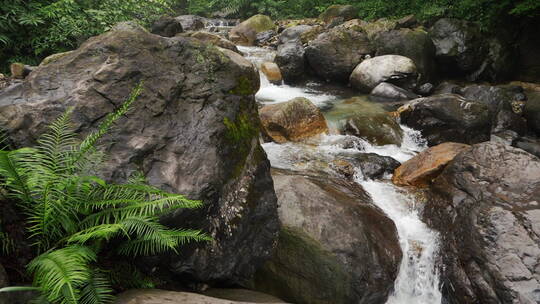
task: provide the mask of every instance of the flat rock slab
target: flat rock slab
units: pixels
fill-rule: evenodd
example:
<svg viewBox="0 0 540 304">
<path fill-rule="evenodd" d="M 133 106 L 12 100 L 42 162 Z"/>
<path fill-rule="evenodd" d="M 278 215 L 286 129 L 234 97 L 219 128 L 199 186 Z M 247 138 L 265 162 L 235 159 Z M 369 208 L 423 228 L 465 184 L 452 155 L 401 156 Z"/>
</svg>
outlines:
<svg viewBox="0 0 540 304">
<path fill-rule="evenodd" d="M 130 290 L 120 295 L 115 302 L 117 304 L 232 304 L 241 303 L 245 304 L 264 303 L 286 303 L 284 302 L 240 302 L 214 298 L 198 294 L 186 292 L 179 292 L 160 290 L 157 289 L 153 290 Z"/>
</svg>

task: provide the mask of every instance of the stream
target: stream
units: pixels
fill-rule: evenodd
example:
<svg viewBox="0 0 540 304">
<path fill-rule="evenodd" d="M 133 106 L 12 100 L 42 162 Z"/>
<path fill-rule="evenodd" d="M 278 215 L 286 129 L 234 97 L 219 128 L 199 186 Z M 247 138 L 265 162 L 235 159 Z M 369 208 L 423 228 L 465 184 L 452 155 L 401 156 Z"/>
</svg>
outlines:
<svg viewBox="0 0 540 304">
<path fill-rule="evenodd" d="M 306 97 L 322 110 L 330 128 L 330 134 L 322 136 L 306 143 L 288 143 L 284 144 L 266 143 L 263 146 L 273 167 L 300 172 L 321 171 L 331 171 L 329 163 L 343 155 L 353 155 L 357 153 L 375 153 L 385 156 L 390 156 L 403 163 L 427 147 L 419 132 L 403 126 L 404 138 L 401 146 L 393 145 L 375 146 L 360 138 L 338 134 L 339 119 L 343 112 L 351 111 L 343 101 L 352 96 L 349 89 L 330 87 L 323 83 L 311 82 L 297 87 L 286 85 L 274 85 L 267 80 L 265 75 L 261 73 L 261 87 L 255 98 L 261 104 L 270 104 L 284 102 L 297 97 Z M 394 287 L 394 291 L 389 297 L 387 304 L 435 304 L 443 302 L 439 286 L 439 277 L 436 265 L 439 244 L 437 232 L 430 229 L 420 219 L 420 207 L 411 195 L 404 190 L 393 185 L 390 180 L 391 175 L 380 181 L 366 179 L 358 167 L 354 178 L 370 195 L 375 205 L 382 209 L 395 223 L 400 241 L 403 257 Z M 265 48 L 253 47 L 239 47 L 249 60 L 259 67 L 264 61 L 273 61 L 274 52 Z M 369 102 L 366 96 L 359 95 L 362 99 Z"/>
</svg>

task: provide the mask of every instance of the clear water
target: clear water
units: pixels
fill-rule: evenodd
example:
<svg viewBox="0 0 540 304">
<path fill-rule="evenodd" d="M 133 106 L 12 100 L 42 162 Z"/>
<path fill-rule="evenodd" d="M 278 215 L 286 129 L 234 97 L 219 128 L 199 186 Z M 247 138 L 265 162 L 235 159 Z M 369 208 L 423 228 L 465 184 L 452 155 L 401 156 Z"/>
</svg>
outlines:
<svg viewBox="0 0 540 304">
<path fill-rule="evenodd" d="M 380 208 L 395 222 L 403 254 L 403 258 L 395 284 L 393 294 L 388 298 L 387 304 L 438 304 L 442 302 L 442 296 L 439 287 L 439 276 L 436 263 L 439 246 L 439 235 L 429 228 L 421 221 L 419 213 L 421 207 L 416 204 L 414 198 L 405 191 L 393 185 L 389 180 L 375 181 L 364 178 L 362 173 L 358 168 L 354 180 L 363 186 L 373 199 L 374 204 Z M 332 174 L 334 169 L 329 164 L 340 157 L 366 152 L 392 157 L 403 163 L 427 147 L 418 132 L 403 126 L 404 136 L 401 146 L 393 145 L 375 146 L 364 140 L 355 137 L 337 134 L 323 135 L 308 142 L 279 144 L 266 142 L 263 146 L 273 167 L 303 172 L 324 172 Z M 283 102 L 298 97 L 306 97 L 322 109 L 329 124 L 334 125 L 339 118 L 332 113 L 332 106 L 342 101 L 344 97 L 337 94 L 330 94 L 312 88 L 270 84 L 265 76 L 261 74 L 261 88 L 256 97 L 259 103 L 267 104 Z M 247 58 L 258 66 L 265 61 L 272 61 L 275 54 L 271 51 L 262 48 L 242 47 L 239 49 L 245 53 Z"/>
</svg>

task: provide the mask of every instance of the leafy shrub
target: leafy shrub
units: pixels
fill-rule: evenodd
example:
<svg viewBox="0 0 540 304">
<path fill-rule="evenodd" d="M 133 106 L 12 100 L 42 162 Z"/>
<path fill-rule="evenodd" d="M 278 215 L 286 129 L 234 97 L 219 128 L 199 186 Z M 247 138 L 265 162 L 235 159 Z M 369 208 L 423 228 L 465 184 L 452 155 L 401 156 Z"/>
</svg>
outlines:
<svg viewBox="0 0 540 304">
<path fill-rule="evenodd" d="M 96 148 L 97 142 L 111 127 L 115 121 L 126 113 L 141 91 L 140 84 L 125 103 L 117 110 L 107 116 L 97 130 L 81 141 L 77 140 L 70 121 L 71 109 L 66 112 L 49 126 L 49 131 L 40 137 L 36 147 L 0 152 L 0 175 L 4 177 L 3 186 L 8 189 L 10 199 L 15 200 L 27 216 L 27 228 L 30 240 L 39 255 L 28 264 L 27 268 L 34 278 L 33 286 L 41 292 L 42 301 L 53 303 L 82 303 L 87 304 L 108 303 L 113 300 L 111 282 L 118 282 L 115 273 L 102 268 L 103 259 L 112 253 L 129 258 L 144 255 L 154 255 L 168 251 L 177 251 L 179 246 L 187 242 L 209 240 L 207 236 L 196 230 L 170 229 L 159 223 L 159 215 L 181 208 L 196 208 L 201 206 L 201 202 L 187 199 L 181 195 L 167 193 L 146 184 L 140 176 L 134 178 L 126 184 L 111 184 L 90 174 L 103 157 Z M 0 291 L 14 291 L 22 288 L 11 287 Z"/>
</svg>

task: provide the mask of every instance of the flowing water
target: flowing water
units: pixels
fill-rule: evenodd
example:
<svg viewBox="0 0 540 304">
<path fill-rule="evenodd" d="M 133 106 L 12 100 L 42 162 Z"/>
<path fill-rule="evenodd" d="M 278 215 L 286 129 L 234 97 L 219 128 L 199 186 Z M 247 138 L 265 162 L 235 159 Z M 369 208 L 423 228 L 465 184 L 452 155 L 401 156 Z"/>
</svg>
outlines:
<svg viewBox="0 0 540 304">
<path fill-rule="evenodd" d="M 401 145 L 375 146 L 364 140 L 352 136 L 340 135 L 335 131 L 337 122 L 335 108 L 351 94 L 325 90 L 324 84 L 310 83 L 297 87 L 285 85 L 272 85 L 261 73 L 261 88 L 255 97 L 260 104 L 269 104 L 287 101 L 296 97 L 305 97 L 321 108 L 331 128 L 331 135 L 324 135 L 306 143 L 288 143 L 284 144 L 266 143 L 263 146 L 273 167 L 303 172 L 312 172 L 330 171 L 333 169 L 328 164 L 339 157 L 365 152 L 374 153 L 385 156 L 390 156 L 403 163 L 427 147 L 418 132 L 403 126 L 404 138 Z M 383 210 L 395 223 L 398 233 L 403 254 L 403 258 L 395 284 L 393 293 L 388 300 L 388 304 L 439 304 L 442 300 L 436 263 L 438 248 L 438 235 L 421 221 L 419 214 L 419 207 L 412 196 L 405 191 L 395 186 L 389 181 L 390 176 L 381 181 L 369 180 L 363 177 L 362 172 L 358 169 L 354 180 L 363 186 L 373 199 L 374 204 Z M 248 59 L 258 66 L 265 61 L 272 61 L 275 55 L 273 51 L 262 48 L 250 47 L 239 47 Z"/>
</svg>

